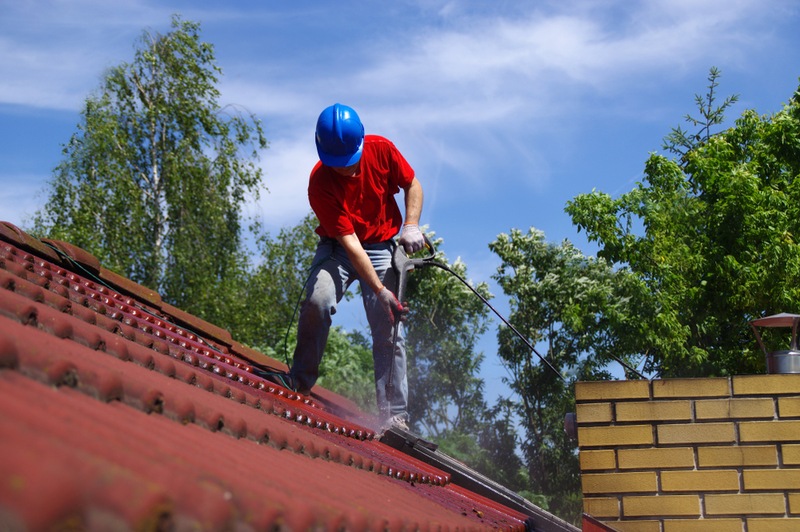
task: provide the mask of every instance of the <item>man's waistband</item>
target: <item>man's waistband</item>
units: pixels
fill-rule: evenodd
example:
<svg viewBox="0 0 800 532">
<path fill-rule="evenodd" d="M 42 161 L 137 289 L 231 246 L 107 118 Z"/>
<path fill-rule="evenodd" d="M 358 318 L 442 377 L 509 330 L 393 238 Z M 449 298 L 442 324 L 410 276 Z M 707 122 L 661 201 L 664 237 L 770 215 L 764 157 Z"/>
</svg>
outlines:
<svg viewBox="0 0 800 532">
<path fill-rule="evenodd" d="M 397 245 L 396 241 L 392 237 L 390 239 L 378 242 L 368 243 L 370 242 L 361 242 L 363 249 L 378 249 L 389 248 L 393 249 Z M 338 239 L 331 237 L 323 236 L 319 238 L 321 244 L 338 244 Z"/>
</svg>

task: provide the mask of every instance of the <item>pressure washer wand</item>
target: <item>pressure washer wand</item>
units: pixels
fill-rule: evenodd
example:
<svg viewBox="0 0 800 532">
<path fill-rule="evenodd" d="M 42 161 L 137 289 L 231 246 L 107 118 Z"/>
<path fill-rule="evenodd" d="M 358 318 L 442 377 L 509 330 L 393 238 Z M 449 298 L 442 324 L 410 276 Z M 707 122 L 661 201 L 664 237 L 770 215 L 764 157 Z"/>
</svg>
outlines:
<svg viewBox="0 0 800 532">
<path fill-rule="evenodd" d="M 397 285 L 396 296 L 402 305 L 405 295 L 407 282 L 408 272 L 418 267 L 423 267 L 427 265 L 433 264 L 436 251 L 433 244 L 427 235 L 423 235 L 425 244 L 425 248 L 429 250 L 428 254 L 421 258 L 412 258 L 408 257 L 402 245 L 397 245 L 393 253 L 392 260 L 392 266 L 397 277 Z"/>
<path fill-rule="evenodd" d="M 392 267 L 396 277 L 396 286 L 395 295 L 400 304 L 404 304 L 408 272 L 433 260 L 435 255 L 435 248 L 427 235 L 423 234 L 425 242 L 425 247 L 429 250 L 429 254 L 422 258 L 409 258 L 406 253 L 403 246 L 399 244 L 395 247 L 392 256 Z M 394 370 L 394 357 L 399 329 L 403 317 L 399 312 L 394 318 L 392 341 L 392 358 L 389 365 L 388 380 L 386 386 L 386 397 L 388 414 L 391 415 L 391 406 L 392 396 L 394 392 L 393 376 Z"/>
<path fill-rule="evenodd" d="M 408 258 L 402 246 L 397 246 L 393 253 L 392 264 L 398 279 L 396 297 L 402 304 L 405 293 L 408 272 L 414 269 L 429 266 L 435 266 L 448 272 L 454 276 L 466 286 L 512 330 L 542 362 L 548 366 L 563 382 L 568 383 L 564 376 L 544 357 L 539 353 L 529 341 L 474 288 L 458 274 L 446 265 L 434 260 L 435 254 L 435 248 L 427 235 L 423 235 L 425 240 L 425 245 L 429 252 L 424 258 Z M 399 317 L 395 322 L 393 345 L 396 340 L 399 323 Z M 391 365 L 390 367 L 390 378 L 391 376 Z"/>
</svg>

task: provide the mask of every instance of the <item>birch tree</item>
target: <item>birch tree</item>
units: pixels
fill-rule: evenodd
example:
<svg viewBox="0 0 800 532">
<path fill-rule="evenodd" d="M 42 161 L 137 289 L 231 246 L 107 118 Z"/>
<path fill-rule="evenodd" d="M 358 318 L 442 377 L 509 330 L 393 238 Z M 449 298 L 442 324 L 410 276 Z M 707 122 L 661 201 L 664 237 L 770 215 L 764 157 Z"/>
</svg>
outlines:
<svg viewBox="0 0 800 532">
<path fill-rule="evenodd" d="M 34 232 L 76 244 L 98 257 L 105 266 L 159 292 L 165 300 L 211 320 L 224 322 L 247 260 L 243 247 L 241 208 L 246 199 L 256 199 L 262 188 L 262 171 L 257 165 L 259 151 L 267 147 L 261 123 L 252 113 L 220 104 L 217 84 L 222 70 L 216 65 L 213 45 L 200 41 L 200 25 L 174 16 L 170 33 L 144 32 L 135 49 L 133 60 L 107 70 L 98 91 L 87 98 L 81 114 L 81 122 L 63 150 L 63 161 L 56 167 L 48 188 L 48 200 L 35 219 Z"/>
</svg>

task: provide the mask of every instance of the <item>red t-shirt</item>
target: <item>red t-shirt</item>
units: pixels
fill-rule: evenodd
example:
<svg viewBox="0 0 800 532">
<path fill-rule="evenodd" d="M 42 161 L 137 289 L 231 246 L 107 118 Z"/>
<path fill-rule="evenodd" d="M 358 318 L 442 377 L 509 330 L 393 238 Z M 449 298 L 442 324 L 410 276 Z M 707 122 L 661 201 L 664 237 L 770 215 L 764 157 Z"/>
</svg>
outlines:
<svg viewBox="0 0 800 532">
<path fill-rule="evenodd" d="M 310 204 L 320 223 L 316 231 L 321 236 L 334 238 L 354 233 L 362 243 L 378 243 L 394 237 L 402 227 L 402 216 L 394 196 L 403 188 L 409 186 L 414 178 L 414 171 L 393 143 L 387 139 L 376 135 L 366 135 L 358 174 L 351 177 L 343 176 L 318 161 L 310 175 L 308 192 Z"/>
</svg>

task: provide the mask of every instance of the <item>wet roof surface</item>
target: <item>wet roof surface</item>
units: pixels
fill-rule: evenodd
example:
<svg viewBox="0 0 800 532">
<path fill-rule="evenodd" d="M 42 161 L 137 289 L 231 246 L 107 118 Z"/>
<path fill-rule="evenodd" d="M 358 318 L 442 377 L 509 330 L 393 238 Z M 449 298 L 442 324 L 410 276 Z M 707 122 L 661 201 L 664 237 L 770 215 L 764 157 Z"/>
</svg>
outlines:
<svg viewBox="0 0 800 532">
<path fill-rule="evenodd" d="M 254 363 L 280 370 L 286 366 L 235 342 L 228 333 L 161 301 L 159 295 L 103 268 L 86 252 L 61 242 L 36 240 L 9 223 L 0 222 L 0 525 L 3 530 L 83 529 L 102 530 L 157 529 L 291 529 L 490 529 L 525 530 L 528 516 L 452 483 L 449 474 L 380 442 L 374 420 L 346 399 L 320 388 L 306 398 L 266 381 L 253 372 Z"/>
</svg>

